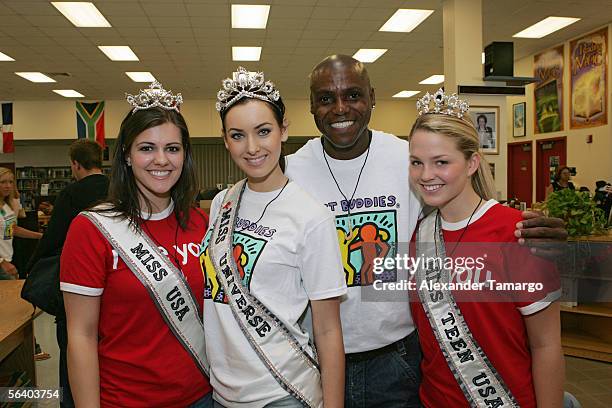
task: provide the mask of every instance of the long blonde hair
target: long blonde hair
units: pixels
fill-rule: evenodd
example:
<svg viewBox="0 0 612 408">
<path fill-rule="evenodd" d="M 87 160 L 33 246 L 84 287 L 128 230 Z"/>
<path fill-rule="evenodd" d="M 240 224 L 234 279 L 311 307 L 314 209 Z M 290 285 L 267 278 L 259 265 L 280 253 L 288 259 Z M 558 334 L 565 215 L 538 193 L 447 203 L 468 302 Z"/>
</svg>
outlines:
<svg viewBox="0 0 612 408">
<path fill-rule="evenodd" d="M 455 140 L 458 150 L 462 152 L 467 161 L 476 153 L 480 158 L 480 163 L 479 167 L 471 177 L 471 184 L 474 190 L 479 196 L 485 200 L 493 198 L 495 189 L 492 174 L 488 163 L 479 149 L 479 137 L 474 125 L 468 117 L 458 118 L 453 116 L 442 114 L 424 114 L 418 117 L 412 128 L 408 139 L 412 139 L 413 134 L 418 130 L 428 131 L 449 137 Z"/>
<path fill-rule="evenodd" d="M 15 203 L 18 195 L 15 183 L 15 177 L 13 172 L 9 169 L 4 167 L 0 167 L 0 178 L 7 174 L 11 175 L 14 184 L 13 189 L 7 198 L 0 195 L 0 203 L 5 203 L 9 205 L 15 212 L 17 211 Z"/>
</svg>

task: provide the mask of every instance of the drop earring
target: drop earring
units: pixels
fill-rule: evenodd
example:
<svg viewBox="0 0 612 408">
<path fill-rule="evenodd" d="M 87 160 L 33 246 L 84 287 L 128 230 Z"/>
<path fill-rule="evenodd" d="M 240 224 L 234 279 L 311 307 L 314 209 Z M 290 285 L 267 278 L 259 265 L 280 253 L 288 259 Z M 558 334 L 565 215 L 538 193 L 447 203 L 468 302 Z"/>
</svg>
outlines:
<svg viewBox="0 0 612 408">
<path fill-rule="evenodd" d="M 130 167 L 131 167 L 132 163 L 131 165 L 131 159 L 128 157 L 126 160 L 127 166 Z"/>
</svg>

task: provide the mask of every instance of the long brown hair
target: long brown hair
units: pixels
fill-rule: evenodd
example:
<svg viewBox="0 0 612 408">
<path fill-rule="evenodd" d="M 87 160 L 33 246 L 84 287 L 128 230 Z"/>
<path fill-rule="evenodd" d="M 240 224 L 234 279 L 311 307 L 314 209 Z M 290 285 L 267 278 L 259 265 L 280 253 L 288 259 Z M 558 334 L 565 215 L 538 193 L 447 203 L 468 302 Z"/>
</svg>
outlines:
<svg viewBox="0 0 612 408">
<path fill-rule="evenodd" d="M 418 117 L 412 128 L 409 137 L 409 141 L 417 130 L 423 130 L 443 135 L 451 138 L 454 140 L 459 151 L 463 153 L 466 160 L 468 160 L 475 154 L 480 155 L 480 163 L 479 167 L 471 177 L 471 184 L 474 190 L 479 196 L 485 200 L 493 198 L 495 189 L 493 179 L 489 165 L 479 149 L 479 138 L 475 127 L 471 120 L 467 117 L 459 118 L 453 116 L 442 114 L 424 114 Z"/>
</svg>

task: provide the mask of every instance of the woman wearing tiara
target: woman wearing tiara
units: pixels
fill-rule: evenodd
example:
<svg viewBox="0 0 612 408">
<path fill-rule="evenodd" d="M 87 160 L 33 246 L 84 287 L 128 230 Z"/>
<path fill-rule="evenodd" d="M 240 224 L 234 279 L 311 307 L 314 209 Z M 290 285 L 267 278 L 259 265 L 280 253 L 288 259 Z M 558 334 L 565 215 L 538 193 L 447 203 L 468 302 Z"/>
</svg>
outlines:
<svg viewBox="0 0 612 408">
<path fill-rule="evenodd" d="M 192 207 L 197 189 L 188 129 L 179 109 L 183 97 L 179 94 L 175 96 L 155 82 L 149 88 L 127 98 L 132 108 L 122 122 L 115 147 L 108 201 L 80 214 L 72 223 L 62 252 L 60 286 L 64 294 L 68 333 L 68 369 L 73 396 L 77 407 L 212 407 L 211 387 L 207 378 L 203 327 L 201 319 L 204 283 L 199 266 L 197 248 L 208 223 L 207 215 Z"/>
<path fill-rule="evenodd" d="M 421 303 L 410 303 L 423 353 L 420 398 L 425 407 L 509 406 L 534 407 L 561 407 L 564 368 L 560 339 L 559 305 L 553 301 L 559 297 L 558 282 L 549 262 L 530 255 L 527 249 L 518 247 L 514 233 L 516 223 L 522 220 L 520 211 L 499 205 L 494 199 L 489 167 L 479 150 L 478 132 L 467 116 L 468 106 L 454 95 L 449 97 L 440 90 L 432 97 L 428 94 L 417 103 L 419 115 L 410 133 L 410 183 L 425 203 L 436 209 L 421 220 L 415 234 L 416 252 L 419 257 L 441 259 L 440 264 L 419 267 L 416 272 L 416 296 Z M 484 283 L 476 276 L 490 274 L 486 279 L 504 283 L 539 282 L 544 285 L 541 291 L 515 293 L 493 292 L 493 284 L 485 289 L 466 291 L 460 288 L 451 290 L 421 283 Z M 474 260 L 471 271 L 467 266 L 462 270 L 452 267 L 470 258 Z M 429 108 L 433 98 L 434 108 Z"/>
<path fill-rule="evenodd" d="M 335 227 L 331 214 L 284 175 L 281 145 L 288 137 L 284 103 L 271 82 L 264 82 L 263 73 L 251 74 L 240 67 L 233 77 L 223 81 L 223 88 L 218 94 L 217 109 L 221 116 L 224 143 L 232 159 L 246 175 L 246 179 L 217 195 L 213 201 L 210 214 L 214 222 L 202 245 L 202 265 L 206 280 L 204 315 L 207 350 L 211 365 L 210 379 L 214 389 L 215 406 L 236 407 L 341 407 L 343 403 L 344 377 L 344 355 L 339 313 L 339 297 L 346 292 Z M 309 303 L 312 309 L 312 322 L 318 359 L 307 333 L 299 326 Z"/>
</svg>

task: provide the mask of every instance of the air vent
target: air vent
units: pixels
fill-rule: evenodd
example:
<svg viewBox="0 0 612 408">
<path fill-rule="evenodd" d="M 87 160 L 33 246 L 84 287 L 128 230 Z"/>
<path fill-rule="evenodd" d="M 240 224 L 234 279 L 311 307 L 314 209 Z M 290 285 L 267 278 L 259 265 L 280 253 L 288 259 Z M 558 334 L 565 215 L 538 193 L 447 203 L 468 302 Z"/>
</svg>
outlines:
<svg viewBox="0 0 612 408">
<path fill-rule="evenodd" d="M 69 77 L 73 76 L 69 73 L 67 72 L 52 72 L 48 73 L 44 73 L 48 76 L 53 77 Z"/>
</svg>

